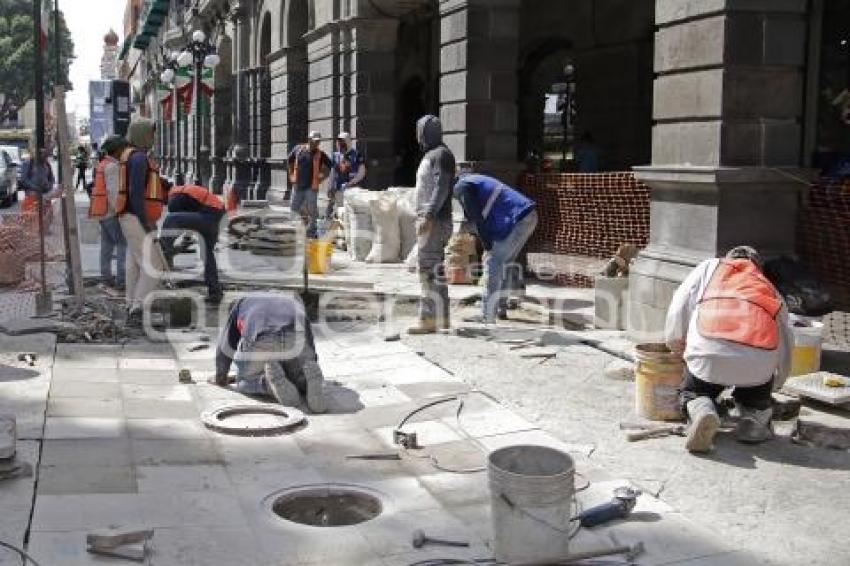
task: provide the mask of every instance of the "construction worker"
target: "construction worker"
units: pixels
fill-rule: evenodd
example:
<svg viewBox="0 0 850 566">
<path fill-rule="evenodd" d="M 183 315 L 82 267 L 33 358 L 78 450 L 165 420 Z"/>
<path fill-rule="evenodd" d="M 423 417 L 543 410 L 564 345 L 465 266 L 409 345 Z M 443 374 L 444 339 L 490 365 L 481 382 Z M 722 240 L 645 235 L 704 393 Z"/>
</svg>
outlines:
<svg viewBox="0 0 850 566">
<path fill-rule="evenodd" d="M 425 153 L 417 171 L 415 196 L 416 200 L 418 248 L 418 263 L 417 268 L 421 285 L 421 293 L 418 324 L 407 330 L 411 335 L 435 333 L 438 327 L 447 329 L 450 325 L 448 288 L 444 276 L 444 251 L 453 231 L 451 194 L 455 176 L 456 164 L 454 155 L 443 143 L 441 122 L 436 116 L 426 115 L 417 122 L 417 140 Z"/>
<path fill-rule="evenodd" d="M 761 272 L 761 257 L 752 247 L 740 246 L 732 249 L 723 259 L 710 259 L 699 264 L 688 276 L 675 293 L 668 311 L 665 331 L 667 344 L 675 352 L 683 352 L 685 368 L 680 397 L 681 410 L 688 420 L 686 447 L 690 452 L 707 452 L 712 449 L 714 437 L 721 423 L 715 400 L 726 388 L 733 388 L 732 395 L 737 405 L 733 415 L 738 417 L 736 439 L 744 443 L 758 443 L 772 438 L 772 390 L 781 386 L 787 377 L 790 367 L 793 339 L 788 321 L 788 313 L 779 293 Z"/>
<path fill-rule="evenodd" d="M 163 221 L 162 232 L 189 230 L 197 233 L 203 243 L 204 253 L 204 281 L 207 287 L 206 302 L 210 304 L 220 304 L 223 295 L 219 280 L 217 264 L 215 256 L 215 247 L 218 239 L 221 220 L 225 214 L 224 202 L 206 188 L 196 185 L 173 187 L 168 194 L 168 213 Z M 168 234 L 159 239 L 169 265 L 173 260 L 175 235 Z"/>
<path fill-rule="evenodd" d="M 161 275 L 168 268 L 159 245 L 152 236 L 165 205 L 166 194 L 157 165 L 148 155 L 154 143 L 156 127 L 154 122 L 147 118 L 136 118 L 129 126 L 126 138 L 129 145 L 121 152 L 119 163 L 119 188 L 116 209 L 122 231 L 127 243 L 126 280 L 126 296 L 129 320 L 133 325 L 141 322 L 143 305 L 146 298 L 158 286 Z"/>
<path fill-rule="evenodd" d="M 120 165 L 120 157 L 127 144 L 126 140 L 119 136 L 109 136 L 101 146 L 101 157 L 95 167 L 94 181 L 90 198 L 89 217 L 99 220 L 101 237 L 100 250 L 100 264 L 101 278 L 106 285 L 122 290 L 125 288 L 126 258 L 127 245 L 116 212 L 116 205 L 119 187 Z M 113 255 L 117 256 L 116 276 L 111 275 Z"/>
<path fill-rule="evenodd" d="M 335 208 L 341 206 L 342 195 L 347 188 L 358 186 L 366 176 L 366 166 L 357 150 L 353 148 L 350 134 L 342 131 L 337 138 L 337 149 L 333 154 L 332 161 L 333 165 L 329 184 L 328 201 L 325 217 L 329 220 L 335 218 Z"/>
<path fill-rule="evenodd" d="M 52 217 L 52 207 L 48 206 L 48 202 L 52 196 L 62 191 L 55 183 L 54 174 L 49 162 L 47 150 L 43 149 L 33 153 L 29 159 L 25 160 L 21 168 L 19 182 L 20 186 L 25 192 L 25 197 L 21 205 L 21 213 L 30 214 L 37 220 L 38 201 L 44 198 L 45 204 L 43 212 L 45 228 L 48 228 Z"/>
<path fill-rule="evenodd" d="M 306 144 L 299 145 L 291 151 L 288 157 L 288 165 L 289 179 L 293 189 L 291 196 L 291 210 L 305 218 L 308 238 L 317 238 L 318 196 L 319 187 L 322 181 L 327 178 L 333 165 L 329 157 L 318 147 L 322 137 L 318 131 L 311 131 Z"/>
<path fill-rule="evenodd" d="M 237 388 L 240 392 L 251 395 L 269 394 L 284 406 L 298 406 L 304 396 L 310 412 L 321 413 L 326 411 L 323 375 L 318 363 L 311 324 L 306 315 L 303 304 L 296 298 L 282 295 L 256 294 L 239 299 L 233 304 L 227 321 L 220 335 L 216 356 L 216 372 L 214 380 L 217 385 L 228 386 L 228 375 L 232 362 L 237 366 Z"/>
<path fill-rule="evenodd" d="M 485 262 L 486 286 L 482 298 L 482 314 L 467 321 L 493 323 L 497 317 L 503 320 L 507 318 L 507 292 L 518 287 L 522 278 L 522 268 L 514 262 L 536 228 L 538 220 L 535 202 L 495 178 L 483 175 L 464 175 L 454 187 L 454 195 L 461 203 L 467 220 L 472 223 L 487 253 Z"/>
</svg>

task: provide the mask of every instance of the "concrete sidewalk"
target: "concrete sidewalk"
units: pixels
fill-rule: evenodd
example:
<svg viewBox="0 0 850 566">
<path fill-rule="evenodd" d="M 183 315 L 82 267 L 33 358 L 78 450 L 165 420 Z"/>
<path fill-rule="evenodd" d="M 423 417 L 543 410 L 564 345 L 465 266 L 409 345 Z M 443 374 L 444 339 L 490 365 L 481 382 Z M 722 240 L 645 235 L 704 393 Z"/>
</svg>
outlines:
<svg viewBox="0 0 850 566">
<path fill-rule="evenodd" d="M 484 397 L 470 392 L 459 419 L 455 402 L 418 414 L 406 428 L 417 431 L 425 448 L 395 461 L 368 462 L 346 459 L 346 455 L 394 451 L 390 433 L 404 415 L 431 399 L 471 389 L 460 378 L 424 360 L 405 344 L 384 342 L 370 326 L 348 326 L 320 331 L 316 345 L 329 381 L 330 414 L 310 417 L 307 427 L 290 435 L 256 438 L 224 436 L 205 429 L 197 418 L 202 411 L 224 401 L 247 399 L 204 382 L 212 366 L 212 350 L 189 352 L 201 335 L 180 333 L 180 344 L 133 343 L 122 346 L 57 345 L 54 359 L 50 337 L 26 338 L 43 352 L 34 374 L 0 382 L 0 405 L 30 417 L 20 443 L 21 456 L 37 466 L 37 491 L 33 500 L 33 478 L 1 483 L 2 539 L 21 545 L 29 531 L 27 550 L 44 565 L 70 566 L 121 563 L 86 554 L 85 533 L 105 529 L 154 528 L 153 551 L 147 565 L 403 565 L 431 557 L 491 558 L 488 486 L 485 473 L 457 474 L 436 469 L 432 457 L 444 468 L 483 467 L 486 450 L 513 444 L 530 443 L 557 447 L 572 454 L 590 487 L 578 495 L 582 506 L 609 500 L 613 488 L 627 483 L 591 464 L 587 442 L 561 442 L 527 419 Z M 635 521 L 580 532 L 571 548 L 578 550 L 641 540 L 647 545 L 639 564 L 755 564 L 759 559 L 739 552 L 650 495 L 641 497 Z M 330 529 L 300 526 L 279 520 L 269 509 L 269 496 L 294 485 L 330 484 L 357 485 L 379 495 L 385 511 L 378 518 L 356 526 Z M 417 527 L 434 536 L 471 541 L 471 549 L 411 549 L 410 536 Z M 177 368 L 192 368 L 196 384 L 177 384 Z M 14 353 L 22 344 L 5 340 L 4 351 Z M 18 564 L 0 550 L 0 564 Z M 16 368 L 18 363 L 6 356 L 3 364 Z M 35 503 L 30 523 L 29 504 Z"/>
</svg>

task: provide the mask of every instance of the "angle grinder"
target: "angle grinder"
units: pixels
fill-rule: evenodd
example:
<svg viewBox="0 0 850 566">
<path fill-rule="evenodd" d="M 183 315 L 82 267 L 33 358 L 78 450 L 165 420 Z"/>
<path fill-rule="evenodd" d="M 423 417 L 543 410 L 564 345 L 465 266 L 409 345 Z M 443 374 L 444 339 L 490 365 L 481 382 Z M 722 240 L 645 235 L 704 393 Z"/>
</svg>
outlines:
<svg viewBox="0 0 850 566">
<path fill-rule="evenodd" d="M 637 499 L 642 493 L 639 489 L 625 486 L 614 490 L 613 497 L 610 501 L 587 509 L 580 513 L 576 518 L 580 522 L 581 526 L 586 528 L 601 525 L 610 521 L 627 517 L 632 511 L 636 505 Z"/>
</svg>

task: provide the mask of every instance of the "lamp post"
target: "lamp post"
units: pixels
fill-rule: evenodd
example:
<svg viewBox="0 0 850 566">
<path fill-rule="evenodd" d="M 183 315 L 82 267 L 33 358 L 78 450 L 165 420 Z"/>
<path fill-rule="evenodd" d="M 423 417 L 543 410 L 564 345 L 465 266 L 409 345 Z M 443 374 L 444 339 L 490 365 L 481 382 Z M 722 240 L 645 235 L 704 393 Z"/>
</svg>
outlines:
<svg viewBox="0 0 850 566">
<path fill-rule="evenodd" d="M 205 68 L 211 69 L 218 65 L 220 58 L 216 52 L 215 46 L 208 42 L 206 34 L 199 29 L 193 32 L 191 41 L 177 59 L 177 64 L 181 67 L 187 67 L 191 65 L 194 67 L 193 80 L 193 88 L 195 119 L 194 151 L 196 160 L 193 183 L 200 185 L 202 181 L 200 170 L 200 165 L 202 129 L 202 121 L 200 112 L 202 75 Z"/>
<path fill-rule="evenodd" d="M 182 170 L 181 142 L 180 129 L 180 115 L 181 109 L 175 71 L 178 65 L 179 56 L 176 52 L 172 52 L 166 57 L 164 62 L 165 68 L 160 75 L 161 83 L 171 86 L 175 116 L 175 129 L 176 163 L 174 177 L 174 184 L 180 186 L 186 184 Z"/>
</svg>

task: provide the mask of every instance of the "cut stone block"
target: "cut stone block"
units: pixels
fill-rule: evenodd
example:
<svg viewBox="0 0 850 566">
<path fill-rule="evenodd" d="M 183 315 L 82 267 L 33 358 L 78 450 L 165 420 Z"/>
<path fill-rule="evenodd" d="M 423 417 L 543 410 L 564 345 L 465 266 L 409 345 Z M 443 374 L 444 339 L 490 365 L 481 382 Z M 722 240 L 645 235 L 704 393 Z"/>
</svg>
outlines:
<svg viewBox="0 0 850 566">
<path fill-rule="evenodd" d="M 39 495 L 55 495 L 113 493 L 137 493 L 136 480 L 133 468 L 128 466 L 84 466 L 76 467 L 54 466 L 42 466 L 39 470 L 39 482 L 38 491 Z"/>
<path fill-rule="evenodd" d="M 46 422 L 45 437 L 47 439 L 119 438 L 126 435 L 125 420 L 118 418 L 69 417 L 68 417 L 48 417 Z"/>
<path fill-rule="evenodd" d="M 15 416 L 10 415 L 0 414 L 0 460 L 9 459 L 15 457 L 17 439 L 16 424 Z"/>
<path fill-rule="evenodd" d="M 793 434 L 795 440 L 821 447 L 842 450 L 850 450 L 850 417 L 818 411 L 807 410 L 798 418 L 796 428 Z"/>
<path fill-rule="evenodd" d="M 628 277 L 607 277 L 597 276 L 595 280 L 595 298 L 594 325 L 595 329 L 616 330 L 624 330 L 627 318 L 626 314 L 628 286 L 629 281 Z"/>
</svg>

